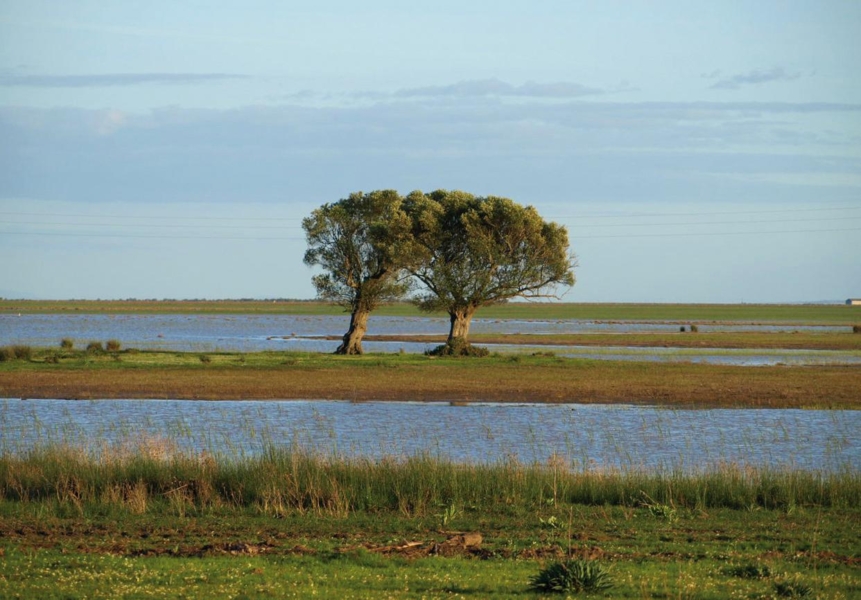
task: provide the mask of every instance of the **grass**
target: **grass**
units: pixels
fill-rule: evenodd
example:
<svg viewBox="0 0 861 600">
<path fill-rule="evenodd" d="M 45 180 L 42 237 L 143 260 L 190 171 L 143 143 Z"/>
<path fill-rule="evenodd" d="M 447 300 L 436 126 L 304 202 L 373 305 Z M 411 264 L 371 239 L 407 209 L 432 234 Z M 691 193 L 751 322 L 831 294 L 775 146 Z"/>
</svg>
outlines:
<svg viewBox="0 0 861 600">
<path fill-rule="evenodd" d="M 753 407 L 861 408 L 861 368 L 854 366 L 798 366 L 746 367 L 678 362 L 637 362 L 562 358 L 550 355 L 499 355 L 478 359 L 435 358 L 416 355 L 369 354 L 354 358 L 312 353 L 218 353 L 139 351 L 128 349 L 109 354 L 44 349 L 34 351 L 30 361 L 0 362 L 0 397 L 51 398 L 290 399 L 305 399 L 556 402 L 654 404 L 682 407 L 710 406 Z"/>
<path fill-rule="evenodd" d="M 274 449 L 258 458 L 238 460 L 177 453 L 162 442 L 101 453 L 66 447 L 42 447 L 22 456 L 2 455 L 0 467 L 0 597 L 81 598 L 132 597 L 229 597 L 420 598 L 425 597 L 530 598 L 529 583 L 550 564 L 570 558 L 600 565 L 612 574 L 612 597 L 771 597 L 780 590 L 810 589 L 818 597 L 851 598 L 861 587 L 857 566 L 861 484 L 858 473 L 821 474 L 748 470 L 729 466 L 709 474 L 571 472 L 554 474 L 546 467 L 518 464 L 462 465 L 419 456 L 377 463 Z M 671 503 L 678 515 L 672 521 L 654 515 L 655 502 Z M 463 532 L 480 532 L 479 542 L 467 546 Z"/>
<path fill-rule="evenodd" d="M 701 324 L 711 322 L 742 322 L 829 324 L 853 325 L 861 321 L 861 307 L 842 305 L 796 304 L 650 304 L 598 303 L 537 303 L 514 302 L 482 308 L 477 314 L 477 318 L 500 319 L 576 319 L 610 321 L 662 321 L 686 324 Z M 259 300 L 176 301 L 126 300 L 100 301 L 67 300 L 57 301 L 0 300 L 0 313 L 54 313 L 77 312 L 83 313 L 194 314 L 271 314 L 326 315 L 344 314 L 342 309 L 327 303 L 313 301 Z M 375 314 L 393 316 L 424 316 L 412 304 L 396 303 L 379 309 Z"/>
</svg>

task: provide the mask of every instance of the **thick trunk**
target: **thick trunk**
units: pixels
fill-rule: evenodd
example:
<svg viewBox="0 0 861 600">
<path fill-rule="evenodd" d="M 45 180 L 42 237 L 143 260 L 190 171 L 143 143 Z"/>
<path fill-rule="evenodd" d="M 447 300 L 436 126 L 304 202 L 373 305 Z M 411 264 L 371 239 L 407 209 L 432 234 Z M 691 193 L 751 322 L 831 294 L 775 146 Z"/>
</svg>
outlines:
<svg viewBox="0 0 861 600">
<path fill-rule="evenodd" d="M 449 312 L 450 316 L 450 332 L 448 338 L 448 343 L 450 343 L 455 339 L 460 338 L 466 341 L 468 336 L 472 317 L 475 312 L 475 308 L 465 308 L 454 310 Z"/>
<path fill-rule="evenodd" d="M 358 310 L 352 313 L 349 330 L 343 337 L 343 341 L 334 354 L 354 355 L 363 353 L 361 342 L 367 330 L 367 323 L 370 312 L 368 311 Z"/>
</svg>

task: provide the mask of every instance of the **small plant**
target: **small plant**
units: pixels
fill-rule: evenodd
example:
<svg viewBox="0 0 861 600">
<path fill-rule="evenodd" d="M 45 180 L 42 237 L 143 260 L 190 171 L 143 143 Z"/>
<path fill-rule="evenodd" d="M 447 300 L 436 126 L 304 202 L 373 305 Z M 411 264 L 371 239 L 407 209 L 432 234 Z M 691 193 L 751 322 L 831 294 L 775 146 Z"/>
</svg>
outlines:
<svg viewBox="0 0 861 600">
<path fill-rule="evenodd" d="M 775 591 L 778 597 L 785 598 L 806 598 L 812 596 L 812 588 L 801 582 L 779 581 L 775 583 Z"/>
<path fill-rule="evenodd" d="M 539 516 L 539 520 L 541 527 L 556 530 L 562 528 L 562 523 L 560 523 L 556 516 L 550 516 L 546 520 L 540 517 Z"/>
<path fill-rule="evenodd" d="M 861 334 L 861 325 L 853 325 L 853 333 L 856 334 Z"/>
<path fill-rule="evenodd" d="M 675 522 L 677 519 L 677 511 L 673 506 L 656 502 L 650 498 L 647 494 L 643 493 L 645 499 L 642 503 L 653 517 L 666 520 L 671 523 Z"/>
<path fill-rule="evenodd" d="M 748 579 L 761 579 L 771 577 L 771 572 L 768 566 L 763 566 L 752 564 L 746 564 L 748 565 L 743 565 L 728 567 L 724 569 L 724 573 L 730 576 Z"/>
<path fill-rule="evenodd" d="M 109 352 L 118 352 L 121 347 L 120 341 L 113 339 L 106 341 L 106 350 Z"/>
<path fill-rule="evenodd" d="M 460 511 L 459 511 L 454 504 L 450 504 L 441 514 L 435 515 L 440 518 L 444 527 L 446 526 L 456 518 L 460 515 Z"/>
<path fill-rule="evenodd" d="M 681 332 L 685 332 L 686 330 L 685 326 L 683 325 L 681 325 L 679 331 Z"/>
<path fill-rule="evenodd" d="M 594 561 L 569 559 L 565 561 L 551 564 L 543 569 L 534 577 L 530 581 L 529 589 L 540 592 L 573 593 L 587 592 L 599 592 L 611 588 L 613 584 L 609 573 L 598 563 Z"/>
<path fill-rule="evenodd" d="M 73 339 L 69 338 L 63 338 L 60 343 L 60 345 L 61 349 L 68 350 L 72 350 L 74 347 L 74 343 Z"/>
<path fill-rule="evenodd" d="M 694 324 L 692 324 L 689 326 L 690 332 L 695 333 L 699 332 L 698 331 L 698 326 Z"/>
<path fill-rule="evenodd" d="M 15 359 L 14 353 L 10 347 L 6 346 L 0 348 L 0 362 L 7 362 L 11 361 Z"/>
<path fill-rule="evenodd" d="M 60 363 L 60 355 L 56 352 L 52 352 L 47 354 L 44 359 L 45 363 L 56 364 Z"/>
<path fill-rule="evenodd" d="M 86 347 L 86 352 L 89 354 L 100 354 L 104 353 L 104 347 L 100 341 L 90 341 Z"/>
<path fill-rule="evenodd" d="M 211 361 L 211 357 L 207 354 L 200 354 L 199 357 L 200 362 L 204 364 L 209 364 Z"/>
</svg>

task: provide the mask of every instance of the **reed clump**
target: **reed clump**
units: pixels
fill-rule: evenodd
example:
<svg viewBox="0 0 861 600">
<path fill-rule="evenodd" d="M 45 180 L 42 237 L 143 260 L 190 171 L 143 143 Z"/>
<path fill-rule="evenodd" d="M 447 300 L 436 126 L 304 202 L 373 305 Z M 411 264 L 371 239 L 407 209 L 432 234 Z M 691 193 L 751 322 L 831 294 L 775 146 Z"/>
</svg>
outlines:
<svg viewBox="0 0 861 600">
<path fill-rule="evenodd" d="M 15 360 L 30 361 L 34 352 L 30 346 L 17 344 L 15 345 L 0 347 L 0 362 L 10 362 Z"/>
<path fill-rule="evenodd" d="M 182 451 L 168 440 L 142 440 L 133 446 L 105 448 L 96 452 L 60 445 L 32 449 L 22 454 L 0 453 L 0 498 L 16 502 L 55 501 L 78 510 L 101 504 L 121 506 L 136 514 L 158 507 L 182 515 L 218 506 L 255 508 L 266 514 L 309 513 L 344 516 L 357 511 L 391 511 L 407 516 L 433 516 L 441 506 L 468 506 L 490 511 L 506 505 L 528 510 L 553 503 L 641 507 L 646 497 L 650 504 L 684 509 L 732 508 L 792 509 L 797 506 L 848 507 L 861 505 L 861 474 L 851 471 L 832 473 L 763 469 L 729 465 L 707 472 L 574 471 L 545 465 L 527 465 L 512 461 L 489 464 L 463 464 L 424 455 L 379 460 L 321 455 L 298 448 L 271 448 L 261 455 L 240 458 Z"/>
</svg>

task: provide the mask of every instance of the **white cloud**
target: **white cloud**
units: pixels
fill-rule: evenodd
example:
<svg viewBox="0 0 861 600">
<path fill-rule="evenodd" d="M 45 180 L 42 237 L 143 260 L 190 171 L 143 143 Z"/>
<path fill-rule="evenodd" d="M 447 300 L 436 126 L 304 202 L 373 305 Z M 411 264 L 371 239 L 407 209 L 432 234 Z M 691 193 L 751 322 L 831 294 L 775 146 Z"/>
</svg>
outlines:
<svg viewBox="0 0 861 600">
<path fill-rule="evenodd" d="M 800 73 L 789 73 L 781 67 L 777 67 L 767 70 L 756 70 L 741 74 L 734 75 L 720 79 L 709 87 L 712 89 L 731 90 L 737 90 L 744 86 L 757 85 L 781 81 L 791 81 L 797 79 L 801 76 Z M 712 78 L 721 76 L 717 71 L 706 77 Z"/>
</svg>

